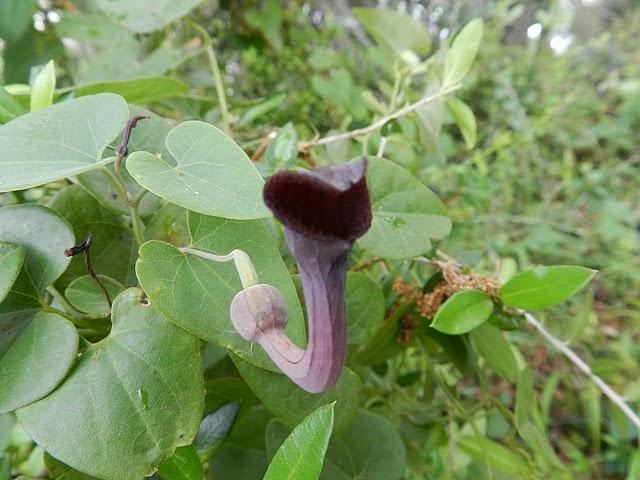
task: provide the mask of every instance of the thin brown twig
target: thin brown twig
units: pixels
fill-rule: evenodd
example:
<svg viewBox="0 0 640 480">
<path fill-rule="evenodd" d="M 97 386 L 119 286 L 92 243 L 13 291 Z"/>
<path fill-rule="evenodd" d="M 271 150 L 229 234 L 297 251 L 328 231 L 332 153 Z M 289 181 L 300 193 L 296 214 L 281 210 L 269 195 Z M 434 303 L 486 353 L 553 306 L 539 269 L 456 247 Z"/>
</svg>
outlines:
<svg viewBox="0 0 640 480">
<path fill-rule="evenodd" d="M 251 157 L 250 157 L 252 161 L 256 162 L 260 160 L 273 140 L 277 135 L 277 131 L 278 130 L 274 129 L 267 135 Z"/>
<path fill-rule="evenodd" d="M 371 133 L 381 128 L 387 123 L 392 120 L 400 118 L 416 110 L 421 107 L 438 99 L 460 88 L 461 84 L 456 84 L 444 88 L 433 94 L 422 98 L 416 102 L 406 106 L 390 114 L 379 119 L 368 126 L 350 131 L 319 138 L 309 141 L 300 143 L 299 148 L 300 151 L 305 151 L 312 147 L 321 146 L 343 140 L 347 140 Z"/>
</svg>

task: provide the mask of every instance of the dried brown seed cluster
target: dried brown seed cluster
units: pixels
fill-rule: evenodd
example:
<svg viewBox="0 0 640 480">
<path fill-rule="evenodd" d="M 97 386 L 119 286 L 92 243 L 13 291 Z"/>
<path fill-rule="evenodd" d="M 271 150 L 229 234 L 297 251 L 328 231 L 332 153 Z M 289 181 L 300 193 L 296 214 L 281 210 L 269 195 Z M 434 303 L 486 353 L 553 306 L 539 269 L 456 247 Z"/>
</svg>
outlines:
<svg viewBox="0 0 640 480">
<path fill-rule="evenodd" d="M 423 293 L 416 287 L 406 283 L 400 277 L 394 282 L 393 289 L 401 298 L 405 302 L 416 302 L 416 308 L 423 317 L 432 319 L 444 301 L 458 291 L 467 290 L 478 290 L 486 293 L 493 298 L 497 297 L 501 285 L 496 278 L 481 275 L 474 272 L 463 273 L 460 265 L 453 261 L 446 262 L 434 262 L 434 267 L 442 272 L 443 279 L 431 292 Z"/>
</svg>

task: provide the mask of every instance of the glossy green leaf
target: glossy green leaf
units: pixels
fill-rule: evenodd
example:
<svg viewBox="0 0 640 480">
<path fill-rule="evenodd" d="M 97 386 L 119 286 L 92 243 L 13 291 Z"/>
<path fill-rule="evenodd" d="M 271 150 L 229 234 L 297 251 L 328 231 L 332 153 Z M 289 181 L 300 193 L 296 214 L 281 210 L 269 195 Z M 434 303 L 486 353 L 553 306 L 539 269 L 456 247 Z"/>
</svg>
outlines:
<svg viewBox="0 0 640 480">
<path fill-rule="evenodd" d="M 54 61 L 49 61 L 40 71 L 35 78 L 31 87 L 30 108 L 32 112 L 37 111 L 52 105 L 56 82 L 56 75 Z"/>
<path fill-rule="evenodd" d="M 277 451 L 270 464 L 263 480 L 284 480 L 288 479 L 303 480 L 317 480 L 320 475 L 326 451 L 332 433 L 334 417 L 334 404 L 330 404 L 318 408 L 306 417 L 291 433 Z"/>
<path fill-rule="evenodd" d="M 189 121 L 182 123 L 170 131 L 166 139 L 167 147 L 177 162 L 145 152 L 136 152 L 127 159 L 127 168 L 131 175 L 143 186 L 157 195 L 183 207 L 200 213 L 234 219 L 252 219 L 271 216 L 262 199 L 262 191 L 263 181 L 254 165 L 244 152 L 232 139 L 212 125 L 198 121 Z"/>
<path fill-rule="evenodd" d="M 11 411 L 40 399 L 52 391 L 62 380 L 75 360 L 78 349 L 79 338 L 75 328 L 70 322 L 57 314 L 40 312 L 36 315 L 0 358 L 0 414 Z"/>
<path fill-rule="evenodd" d="M 382 324 L 385 312 L 384 297 L 380 288 L 372 279 L 363 273 L 353 272 L 349 272 L 347 278 L 345 293 L 347 313 L 348 331 L 348 342 L 351 344 L 362 344 L 367 343 Z"/>
<path fill-rule="evenodd" d="M 437 312 L 430 327 L 447 334 L 456 335 L 467 333 L 485 322 L 489 317 L 493 308 L 493 304 L 490 298 L 484 292 L 473 290 L 459 291 L 449 298 L 440 308 Z"/>
<path fill-rule="evenodd" d="M 136 270 L 140 284 L 159 310 L 172 322 L 196 336 L 218 345 L 230 348 L 256 365 L 277 370 L 262 349 L 244 340 L 236 333 L 229 317 L 229 309 L 232 299 L 242 288 L 237 272 L 232 262 L 218 263 L 180 252 L 177 248 L 164 242 L 151 241 L 144 244 L 140 249 Z M 192 247 L 224 256 L 236 248 L 244 250 L 252 259 L 261 282 L 273 285 L 283 294 L 289 309 L 289 321 L 286 331 L 290 338 L 300 346 L 304 346 L 305 332 L 302 310 L 291 278 L 267 227 L 262 221 L 237 221 L 205 216 L 189 212 L 188 219 Z"/>
<path fill-rule="evenodd" d="M 517 381 L 519 372 L 517 360 L 512 350 L 511 344 L 505 339 L 501 330 L 487 323 L 485 323 L 470 331 L 471 337 L 488 366 L 498 375 L 508 381 L 514 383 Z"/>
<path fill-rule="evenodd" d="M 529 469 L 524 458 L 510 449 L 488 438 L 471 436 L 460 436 L 456 443 L 461 449 L 481 465 L 488 463 L 492 468 L 511 475 L 522 475 L 527 473 Z"/>
<path fill-rule="evenodd" d="M 265 431 L 268 423 L 272 417 L 271 413 L 261 405 L 253 407 L 247 414 L 237 420 L 222 449 L 215 454 L 210 464 L 209 478 L 241 480 L 254 480 L 262 478 L 267 468 L 267 460 L 265 450 Z"/>
<path fill-rule="evenodd" d="M 205 458 L 210 458 L 218 449 L 222 444 L 232 427 L 236 418 L 240 404 L 237 400 L 222 406 L 202 419 L 195 439 L 193 444 L 197 453 Z"/>
<path fill-rule="evenodd" d="M 392 10 L 383 8 L 353 8 L 352 11 L 369 35 L 380 45 L 387 48 L 397 57 L 407 50 L 411 50 L 418 54 L 423 55 L 429 52 L 431 45 L 431 37 L 426 27 L 407 15 L 401 15 Z"/>
<path fill-rule="evenodd" d="M 566 266 L 555 266 L 539 267 L 519 273 L 506 283 L 501 289 L 499 295 L 501 301 L 509 307 L 528 310 L 538 310 L 561 303 L 586 286 L 596 273 L 593 269 L 577 266 Z"/>
<path fill-rule="evenodd" d="M 9 94 L 5 88 L 0 86 L 0 124 L 5 123 L 27 112 L 27 110 L 10 94 Z"/>
<path fill-rule="evenodd" d="M 121 131 L 128 117 L 128 107 L 121 97 L 111 94 L 99 94 L 78 99 L 70 100 L 18 118 L 0 127 L 0 191 L 4 192 L 28 188 L 88 171 L 110 162 L 112 160 L 101 158 L 105 149 Z"/>
<path fill-rule="evenodd" d="M 321 476 L 321 480 L 356 480 L 360 479 L 375 480 L 398 480 L 402 478 L 405 470 L 406 454 L 402 438 L 393 426 L 386 420 L 380 416 L 360 409 L 347 430 L 338 435 L 334 434 L 330 442 Z M 268 424 L 266 436 L 268 453 L 275 451 L 284 440 L 288 432 L 285 426 L 275 420 Z"/>
<path fill-rule="evenodd" d="M 137 480 L 154 472 L 160 463 L 171 456 L 178 446 L 189 445 L 196 434 L 203 406 L 203 383 L 197 339 L 174 326 L 143 300 L 141 290 L 129 289 L 119 295 L 113 305 L 113 327 L 109 336 L 96 344 L 86 345 L 75 367 L 62 385 L 47 397 L 17 411 L 18 420 L 33 439 L 54 457 L 79 471 L 107 480 Z"/>
<path fill-rule="evenodd" d="M 175 451 L 174 455 L 160 464 L 158 471 L 160 477 L 164 480 L 202 480 L 204 477 L 203 469 L 199 458 L 193 446 L 192 445 L 180 447 Z"/>
<path fill-rule="evenodd" d="M 322 394 L 312 394 L 305 391 L 300 388 L 284 375 L 268 371 L 255 366 L 235 355 L 231 357 L 242 376 L 258 398 L 262 401 L 264 405 L 289 427 L 293 427 L 301 422 L 304 418 L 321 405 L 336 401 L 335 414 L 335 431 L 344 430 L 353 419 L 358 407 L 358 391 L 361 382 L 358 376 L 350 370 L 345 367 L 336 385 Z"/>
<path fill-rule="evenodd" d="M 31 0 L 2 0 L 0 3 L 0 38 L 7 42 L 11 43 L 19 39 L 22 35 L 30 26 L 32 22 L 32 15 L 35 9 L 35 2 Z"/>
<path fill-rule="evenodd" d="M 119 95 L 124 98 L 127 102 L 137 104 L 144 104 L 171 97 L 182 95 L 189 91 L 189 86 L 185 83 L 179 80 L 173 78 L 161 76 L 147 76 L 149 77 L 136 78 L 128 80 L 105 82 L 101 82 L 83 85 L 76 87 L 71 87 L 65 90 L 74 91 L 77 97 L 107 92 Z"/>
<path fill-rule="evenodd" d="M 424 254 L 431 246 L 430 238 L 444 238 L 451 230 L 451 221 L 445 215 L 444 206 L 433 192 L 404 169 L 390 161 L 379 157 L 369 157 L 369 164 L 367 172 L 367 183 L 371 198 L 373 217 L 371 228 L 358 242 L 374 255 L 391 259 L 402 259 Z"/>
<path fill-rule="evenodd" d="M 78 310 L 85 313 L 94 314 L 109 312 L 110 308 L 106 297 L 103 291 L 96 281 L 88 275 L 77 278 L 71 282 L 65 291 L 65 296 L 71 305 Z M 117 281 L 109 277 L 102 275 L 97 276 L 106 289 L 112 301 L 121 292 L 125 289 L 124 285 Z"/>
<path fill-rule="evenodd" d="M 466 143 L 467 149 L 472 149 L 475 145 L 477 138 L 477 131 L 476 120 L 473 112 L 466 103 L 454 97 L 448 97 L 446 100 L 446 107 L 458 126 Z"/>
<path fill-rule="evenodd" d="M 93 239 L 90 251 L 93 269 L 98 274 L 110 277 L 127 286 L 134 286 L 136 282 L 133 262 L 137 255 L 137 245 L 133 237 L 133 233 L 125 226 L 121 217 L 103 207 L 79 185 L 72 185 L 56 193 L 50 204 L 51 208 L 65 218 L 74 228 L 75 237 L 80 241 L 86 238 L 89 233 L 93 234 Z M 69 267 L 56 284 L 62 289 L 66 288 L 73 279 L 87 274 L 83 255 L 74 256 Z"/>
<path fill-rule="evenodd" d="M 201 0 L 138 0 L 134 1 L 124 0 L 97 0 L 97 4 L 100 9 L 127 28 L 135 32 L 142 33 L 146 33 L 157 30 L 187 14 L 191 10 L 203 1 Z"/>
<path fill-rule="evenodd" d="M 466 75 L 470 69 L 476 57 L 483 34 L 483 21 L 479 18 L 475 18 L 465 25 L 459 33 L 455 37 L 447 53 L 444 70 L 443 79 L 443 87 L 453 85 L 461 81 Z"/>
<path fill-rule="evenodd" d="M 0 242 L 0 303 L 6 297 L 17 278 L 23 263 L 25 254 L 24 250 L 21 246 L 8 243 Z"/>
</svg>

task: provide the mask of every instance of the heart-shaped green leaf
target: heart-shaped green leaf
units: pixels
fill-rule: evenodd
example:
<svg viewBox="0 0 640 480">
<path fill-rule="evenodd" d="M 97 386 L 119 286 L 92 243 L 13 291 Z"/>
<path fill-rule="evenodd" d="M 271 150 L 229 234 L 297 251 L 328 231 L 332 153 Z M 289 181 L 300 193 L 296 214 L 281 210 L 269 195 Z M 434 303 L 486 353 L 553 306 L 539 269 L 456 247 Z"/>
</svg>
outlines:
<svg viewBox="0 0 640 480">
<path fill-rule="evenodd" d="M 561 265 L 555 266 L 539 267 L 519 273 L 510 280 L 501 288 L 499 296 L 502 302 L 509 307 L 530 310 L 538 310 L 561 303 L 579 291 L 592 279 L 596 272 L 586 267 Z"/>
<path fill-rule="evenodd" d="M 22 116 L 0 127 L 0 191 L 4 192 L 23 189 L 86 172 L 112 161 L 108 158 L 103 158 L 104 149 L 113 141 L 123 128 L 129 114 L 127 105 L 120 96 L 106 93 L 71 100 Z"/>
<path fill-rule="evenodd" d="M 24 260 L 24 249 L 18 245 L 8 243 L 0 242 L 0 302 L 2 302 L 7 295 L 18 276 Z"/>
<path fill-rule="evenodd" d="M 437 312 L 431 325 L 431 327 L 441 332 L 453 335 L 458 335 L 466 333 L 485 322 L 489 317 L 493 308 L 493 304 L 490 298 L 485 292 L 474 290 L 459 291 L 449 298 L 440 308 Z"/>
<path fill-rule="evenodd" d="M 434 193 L 403 168 L 385 159 L 377 157 L 369 157 L 369 164 L 367 170 L 367 184 L 371 197 L 373 218 L 371 228 L 359 241 L 362 246 L 378 257 L 393 259 L 402 259 L 420 255 L 431 248 L 430 238 L 444 238 L 451 230 L 451 221 L 445 215 L 445 210 L 443 205 Z"/>
<path fill-rule="evenodd" d="M 159 310 L 172 322 L 199 337 L 218 345 L 230 348 L 257 365 L 277 370 L 261 348 L 255 348 L 236 333 L 229 317 L 229 309 L 232 299 L 242 288 L 237 272 L 232 262 L 218 263 L 181 252 L 172 245 L 157 241 L 151 241 L 144 244 L 140 249 L 136 270 L 140 284 Z M 237 221 L 205 216 L 189 212 L 188 219 L 192 247 L 224 256 L 236 248 L 246 251 L 254 263 L 261 282 L 273 285 L 281 291 L 289 306 L 289 323 L 286 330 L 291 339 L 300 346 L 304 346 L 305 328 L 301 307 L 291 278 L 268 229 L 263 221 Z"/>
<path fill-rule="evenodd" d="M 62 380 L 76 358 L 79 339 L 75 327 L 67 320 L 57 314 L 41 312 L 37 313 L 4 354 L 0 356 L 0 414 L 11 411 L 40 399 L 52 391 Z"/>
<path fill-rule="evenodd" d="M 33 439 L 54 457 L 81 472 L 107 480 L 137 480 L 153 473 L 161 462 L 171 456 L 177 447 L 190 444 L 196 434 L 203 407 L 204 388 L 197 339 L 172 325 L 152 306 L 143 302 L 140 289 L 128 289 L 118 296 L 113 305 L 113 327 L 109 336 L 96 344 L 86 345 L 74 369 L 62 385 L 47 397 L 17 411 L 18 420 Z"/>
<path fill-rule="evenodd" d="M 301 480 L 317 480 L 320 474 L 332 431 L 334 416 L 334 404 L 329 404 L 318 408 L 304 419 L 290 434 L 275 454 L 267 470 L 264 480 L 296 479 Z"/>
<path fill-rule="evenodd" d="M 85 275 L 72 281 L 65 291 L 65 296 L 71 305 L 79 311 L 91 314 L 97 314 L 109 312 L 110 308 L 103 290 L 92 276 Z M 97 276 L 112 300 L 121 292 L 126 288 L 121 283 L 109 277 L 101 275 Z"/>
<path fill-rule="evenodd" d="M 98 0 L 97 3 L 99 8 L 129 29 L 135 32 L 146 33 L 159 29 L 165 25 L 174 21 L 186 14 L 204 0 L 138 0 L 134 1 L 126 0 Z"/>
<path fill-rule="evenodd" d="M 174 159 L 160 157 L 147 152 L 136 152 L 127 159 L 127 170 L 142 185 L 155 194 L 180 206 L 199 213 L 233 219 L 253 219 L 267 217 L 271 214 L 262 201 L 262 191 L 263 181 L 256 168 L 242 149 L 230 138 L 220 130 L 209 124 L 198 121 L 189 121 L 180 124 L 170 131 L 166 139 L 166 145 Z"/>
<path fill-rule="evenodd" d="M 237 356 L 232 354 L 231 357 L 242 376 L 255 394 L 271 412 L 289 427 L 293 427 L 300 423 L 304 418 L 321 405 L 336 401 L 335 431 L 343 431 L 353 419 L 358 407 L 358 392 L 361 382 L 359 377 L 351 370 L 345 367 L 338 381 L 332 388 L 321 394 L 312 394 L 301 389 L 286 376 L 257 367 Z"/>
</svg>

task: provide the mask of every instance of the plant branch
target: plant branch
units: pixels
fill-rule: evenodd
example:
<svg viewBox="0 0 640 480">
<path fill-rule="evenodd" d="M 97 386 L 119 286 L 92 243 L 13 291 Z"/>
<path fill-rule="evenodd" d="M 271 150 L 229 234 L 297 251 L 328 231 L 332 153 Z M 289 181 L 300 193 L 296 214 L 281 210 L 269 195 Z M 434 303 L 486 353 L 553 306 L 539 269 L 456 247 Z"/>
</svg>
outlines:
<svg viewBox="0 0 640 480">
<path fill-rule="evenodd" d="M 388 122 L 402 117 L 416 110 L 421 107 L 434 101 L 460 88 L 461 84 L 456 84 L 444 88 L 433 94 L 422 98 L 416 102 L 406 106 L 392 113 L 377 120 L 369 126 L 338 134 L 331 135 L 306 142 L 302 142 L 298 149 L 304 151 L 311 147 L 319 146 L 328 144 L 343 140 L 346 140 L 371 133 L 381 128 Z"/>
<path fill-rule="evenodd" d="M 563 354 L 597 386 L 624 414 L 640 431 L 640 418 L 624 400 L 621 396 L 614 391 L 604 380 L 593 372 L 587 363 L 583 361 L 580 357 L 563 342 L 554 336 L 548 331 L 545 328 L 535 316 L 528 312 L 522 312 L 527 322 L 541 334 L 546 340 Z"/>
</svg>

